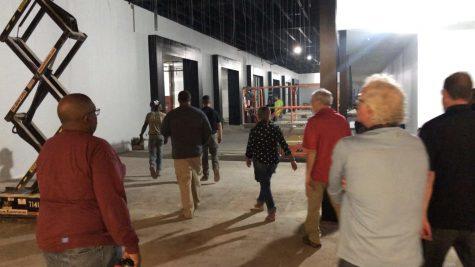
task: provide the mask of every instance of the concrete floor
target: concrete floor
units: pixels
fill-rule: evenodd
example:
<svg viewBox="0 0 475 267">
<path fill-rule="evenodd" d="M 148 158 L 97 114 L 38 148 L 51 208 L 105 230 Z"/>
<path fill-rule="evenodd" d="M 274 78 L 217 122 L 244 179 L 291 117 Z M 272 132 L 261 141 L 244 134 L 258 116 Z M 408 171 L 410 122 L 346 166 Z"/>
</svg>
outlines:
<svg viewBox="0 0 475 267">
<path fill-rule="evenodd" d="M 292 172 L 289 163 L 281 163 L 273 179 L 273 191 L 278 208 L 277 219 L 275 223 L 264 223 L 265 213 L 251 214 L 248 209 L 254 204 L 258 191 L 258 184 L 254 181 L 251 169 L 248 169 L 242 161 L 221 161 L 222 179 L 219 183 L 208 182 L 201 185 L 202 203 L 193 220 L 180 220 L 178 216 L 180 208 L 179 194 L 174 175 L 172 160 L 165 158 L 162 176 L 157 180 L 149 178 L 146 152 L 125 154 L 122 158 L 128 169 L 125 183 L 130 211 L 135 228 L 139 236 L 144 266 L 290 266 L 336 266 L 337 260 L 335 255 L 338 234 L 336 225 L 327 223 L 323 225 L 323 248 L 317 251 L 301 244 L 301 226 L 306 214 L 306 200 L 303 188 L 304 173 L 304 165 L 300 163 L 297 172 Z M 42 256 L 36 246 L 34 233 L 35 229 L 34 221 L 24 220 L 2 220 L 0 224 L 0 266 L 45 266 Z M 227 144 L 222 145 L 222 153 L 227 154 L 241 153 L 247 137 L 244 131 L 238 129 L 226 136 Z M 452 251 L 448 258 L 446 266 L 461 266 Z M 12 182 L 0 183 L 0 188 L 12 184 Z M 165 153 L 169 152 L 169 147 L 165 147 Z"/>
</svg>

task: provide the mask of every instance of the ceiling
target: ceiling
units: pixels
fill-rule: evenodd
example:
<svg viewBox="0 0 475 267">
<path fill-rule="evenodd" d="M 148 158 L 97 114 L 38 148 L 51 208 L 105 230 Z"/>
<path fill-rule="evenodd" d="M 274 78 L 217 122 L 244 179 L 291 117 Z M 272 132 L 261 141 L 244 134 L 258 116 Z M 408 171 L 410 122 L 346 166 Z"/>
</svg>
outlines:
<svg viewBox="0 0 475 267">
<path fill-rule="evenodd" d="M 362 82 L 369 75 L 381 72 L 397 57 L 410 42 L 416 40 L 418 35 L 412 34 L 378 33 L 374 33 L 356 30 L 349 30 L 347 33 L 347 53 L 349 57 L 349 63 L 351 67 L 353 80 L 357 82 Z"/>
<path fill-rule="evenodd" d="M 142 7 L 169 19 L 252 54 L 298 73 L 306 73 L 319 72 L 318 7 L 318 0 L 125 0 L 128 2 Z M 293 52 L 293 48 L 298 45 L 302 46 L 302 53 L 298 56 Z M 308 60 L 306 55 L 311 55 L 312 59 Z"/>
</svg>

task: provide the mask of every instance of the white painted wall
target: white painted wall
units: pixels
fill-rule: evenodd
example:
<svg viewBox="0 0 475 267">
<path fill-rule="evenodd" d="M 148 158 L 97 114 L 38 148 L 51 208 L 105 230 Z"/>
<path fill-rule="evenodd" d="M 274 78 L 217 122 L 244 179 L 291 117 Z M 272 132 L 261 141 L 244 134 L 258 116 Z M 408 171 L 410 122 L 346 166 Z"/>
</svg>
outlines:
<svg viewBox="0 0 475 267">
<path fill-rule="evenodd" d="M 320 73 L 309 73 L 307 74 L 301 74 L 300 77 L 299 81 L 301 84 L 320 83 Z M 299 91 L 300 99 L 300 103 L 302 104 L 306 103 L 310 103 L 312 94 L 316 89 L 317 88 L 313 89 L 300 89 Z"/>
<path fill-rule="evenodd" d="M 387 66 L 383 72 L 386 73 L 391 74 L 404 90 L 406 97 L 406 129 L 413 133 L 416 133 L 418 126 L 417 121 L 418 114 L 417 110 L 418 98 L 418 49 L 417 40 L 415 37 L 392 62 Z"/>
<path fill-rule="evenodd" d="M 297 74 L 279 66 L 270 64 L 256 57 L 162 17 L 158 17 L 158 31 L 154 31 L 153 14 L 139 7 L 135 7 L 136 33 L 132 27 L 132 11 L 127 1 L 117 0 L 58 0 L 54 1 L 76 17 L 81 31 L 87 33 L 89 37 L 61 78 L 62 83 L 72 92 L 79 92 L 88 94 L 102 110 L 99 120 L 97 135 L 115 144 L 126 142 L 138 134 L 144 116 L 148 109 L 149 98 L 148 35 L 155 34 L 202 49 L 203 70 L 201 77 L 204 93 L 212 96 L 212 70 L 211 55 L 219 54 L 242 62 L 241 86 L 245 86 L 245 66 L 249 64 L 267 71 L 298 78 Z M 23 64 L 4 43 L 0 43 L 0 113 L 5 115 L 32 75 Z M 11 134 L 11 124 L 0 120 L 0 150 L 5 149 L 12 151 L 13 168 L 9 171 L 14 178 L 23 174 L 36 157 L 37 153 L 19 137 Z M 61 33 L 51 21 L 44 21 L 28 42 L 42 59 Z M 35 120 L 39 127 L 44 130 L 46 135 L 50 136 L 60 124 L 55 114 L 56 102 L 49 96 L 39 109 Z M 3 29 L 19 4 L 19 0 L 2 0 L 2 7 L 0 11 L 0 28 Z"/>
<path fill-rule="evenodd" d="M 472 76 L 472 80 L 475 76 L 475 49 L 475 29 L 466 29 L 468 30 L 440 31 L 429 32 L 419 34 L 419 45 L 418 49 L 419 57 L 419 75 L 418 114 L 419 118 L 418 125 L 421 126 L 429 120 L 443 113 L 441 91 L 443 87 L 444 79 L 451 74 L 458 71 L 468 71 Z"/>
<path fill-rule="evenodd" d="M 375 32 L 412 33 L 418 33 L 418 69 L 417 114 L 417 126 L 419 127 L 429 120 L 443 112 L 440 93 L 445 78 L 452 73 L 458 71 L 466 71 L 475 76 L 475 49 L 475 23 L 473 12 L 475 5 L 475 0 L 453 0 L 448 5 L 446 1 L 437 0 L 430 2 L 430 8 L 427 8 L 427 2 L 423 1 L 403 0 L 382 1 L 366 0 L 355 1 L 351 0 L 339 0 L 338 4 L 337 25 L 337 30 L 358 29 Z"/>
</svg>

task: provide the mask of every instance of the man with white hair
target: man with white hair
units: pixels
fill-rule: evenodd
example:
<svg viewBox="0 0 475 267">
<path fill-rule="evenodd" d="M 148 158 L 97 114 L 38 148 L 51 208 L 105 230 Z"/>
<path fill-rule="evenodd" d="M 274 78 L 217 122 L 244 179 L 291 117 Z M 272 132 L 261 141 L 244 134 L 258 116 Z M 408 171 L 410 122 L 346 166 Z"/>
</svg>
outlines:
<svg viewBox="0 0 475 267">
<path fill-rule="evenodd" d="M 320 89 L 313 93 L 312 98 L 312 111 L 316 114 L 309 119 L 306 126 L 304 135 L 303 146 L 307 151 L 306 186 L 306 193 L 308 201 L 308 211 L 305 223 L 305 230 L 306 234 L 303 239 L 304 243 L 315 248 L 321 248 L 319 227 L 320 217 L 320 210 L 324 194 L 328 181 L 328 176 L 331 163 L 331 153 L 336 143 L 342 138 L 351 135 L 351 131 L 348 123 L 344 117 L 331 108 L 333 101 L 333 96 L 328 90 Z"/>
<path fill-rule="evenodd" d="M 427 179 L 428 157 L 422 141 L 399 127 L 405 116 L 404 105 L 405 97 L 399 85 L 388 75 L 377 74 L 368 78 L 358 98 L 357 118 L 368 130 L 362 134 L 340 140 L 334 148 L 330 173 L 328 192 L 334 204 L 340 212 L 340 237 L 337 254 L 340 259 L 339 267 L 358 266 L 392 266 L 419 267 L 422 262 L 422 249 L 420 237 L 423 214 L 423 201 Z"/>
</svg>

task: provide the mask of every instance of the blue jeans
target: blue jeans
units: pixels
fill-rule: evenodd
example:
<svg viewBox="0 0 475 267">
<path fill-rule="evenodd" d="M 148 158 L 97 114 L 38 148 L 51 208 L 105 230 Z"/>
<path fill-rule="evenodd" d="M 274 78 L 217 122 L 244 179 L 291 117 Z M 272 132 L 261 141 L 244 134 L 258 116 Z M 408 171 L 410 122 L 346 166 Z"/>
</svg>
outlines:
<svg viewBox="0 0 475 267">
<path fill-rule="evenodd" d="M 61 253 L 49 253 L 45 252 L 44 255 L 45 260 L 48 267 L 112 267 L 119 262 L 122 256 L 122 252 L 121 247 L 115 246 L 98 246 L 100 247 L 79 248 L 67 250 Z"/>
<path fill-rule="evenodd" d="M 255 178 L 260 184 L 260 192 L 259 196 L 257 200 L 260 203 L 266 203 L 267 209 L 269 213 L 275 212 L 276 209 L 271 190 L 271 183 L 270 181 L 272 176 L 276 169 L 277 164 L 269 165 L 263 164 L 254 160 L 254 170 Z"/>
<path fill-rule="evenodd" d="M 149 152 L 149 159 L 150 167 L 155 169 L 156 170 L 160 171 L 161 169 L 162 157 L 162 153 L 161 148 L 163 144 L 163 136 L 161 135 L 150 135 L 149 138 L 148 146 Z"/>
</svg>

